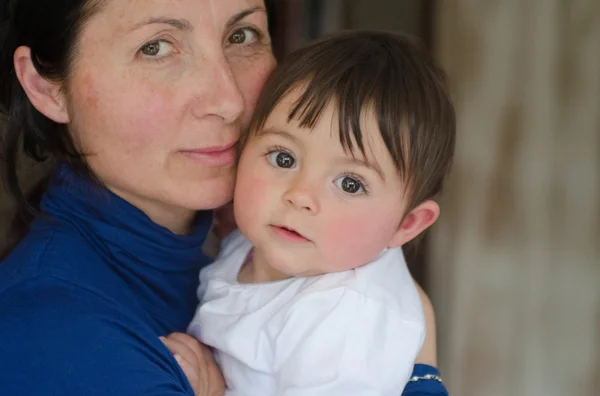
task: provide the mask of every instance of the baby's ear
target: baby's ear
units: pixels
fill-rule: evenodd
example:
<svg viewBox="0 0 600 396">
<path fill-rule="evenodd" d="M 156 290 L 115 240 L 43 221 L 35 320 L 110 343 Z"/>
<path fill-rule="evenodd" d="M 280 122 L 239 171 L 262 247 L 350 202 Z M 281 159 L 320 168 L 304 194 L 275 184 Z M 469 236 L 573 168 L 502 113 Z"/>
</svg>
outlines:
<svg viewBox="0 0 600 396">
<path fill-rule="evenodd" d="M 388 245 L 389 248 L 400 247 L 413 239 L 433 224 L 439 216 L 440 210 L 439 206 L 435 201 L 427 200 L 416 207 L 406 214 L 401 224 Z"/>
</svg>

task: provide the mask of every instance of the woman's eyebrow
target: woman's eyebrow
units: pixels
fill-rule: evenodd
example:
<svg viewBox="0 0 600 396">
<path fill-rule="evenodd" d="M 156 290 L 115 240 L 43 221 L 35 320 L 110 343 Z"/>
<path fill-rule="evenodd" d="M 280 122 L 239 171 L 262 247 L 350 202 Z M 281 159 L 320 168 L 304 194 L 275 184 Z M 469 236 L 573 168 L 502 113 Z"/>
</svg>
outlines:
<svg viewBox="0 0 600 396">
<path fill-rule="evenodd" d="M 183 31 L 192 31 L 194 28 L 191 22 L 186 19 L 180 19 L 161 16 L 147 18 L 143 21 L 136 24 L 130 29 L 130 32 L 138 29 L 144 26 L 152 24 L 166 24 Z M 261 6 L 257 6 L 242 11 L 232 16 L 228 21 L 226 25 L 227 29 L 232 26 L 249 15 L 258 12 L 262 12 L 266 13 L 266 9 Z"/>
<path fill-rule="evenodd" d="M 254 6 L 256 7 L 249 8 L 238 13 L 231 17 L 228 21 L 226 25 L 227 29 L 228 28 L 234 25 L 238 22 L 243 19 L 247 16 L 257 12 L 262 12 L 266 13 L 266 9 L 262 6 Z"/>
<path fill-rule="evenodd" d="M 160 16 L 158 17 L 151 17 L 145 20 L 134 25 L 130 30 L 130 32 L 134 31 L 144 26 L 152 24 L 165 24 L 170 25 L 179 30 L 186 31 L 192 31 L 194 28 L 190 21 L 183 19 L 179 19 Z"/>
</svg>

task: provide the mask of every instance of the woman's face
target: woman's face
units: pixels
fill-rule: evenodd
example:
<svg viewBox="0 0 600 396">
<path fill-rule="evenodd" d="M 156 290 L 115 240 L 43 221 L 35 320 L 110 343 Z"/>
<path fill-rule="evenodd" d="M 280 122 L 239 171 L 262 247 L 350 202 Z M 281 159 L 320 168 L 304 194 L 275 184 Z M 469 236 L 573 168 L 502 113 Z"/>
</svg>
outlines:
<svg viewBox="0 0 600 396">
<path fill-rule="evenodd" d="M 184 231 L 195 210 L 216 208 L 231 199 L 235 174 L 233 145 L 238 141 L 240 129 L 247 126 L 261 88 L 275 65 L 267 29 L 267 19 L 263 0 L 107 0 L 105 6 L 91 18 L 81 34 L 73 71 L 66 87 L 70 130 L 77 146 L 87 155 L 86 160 L 93 173 L 111 190 L 142 210 L 156 222 L 176 232 Z"/>
</svg>

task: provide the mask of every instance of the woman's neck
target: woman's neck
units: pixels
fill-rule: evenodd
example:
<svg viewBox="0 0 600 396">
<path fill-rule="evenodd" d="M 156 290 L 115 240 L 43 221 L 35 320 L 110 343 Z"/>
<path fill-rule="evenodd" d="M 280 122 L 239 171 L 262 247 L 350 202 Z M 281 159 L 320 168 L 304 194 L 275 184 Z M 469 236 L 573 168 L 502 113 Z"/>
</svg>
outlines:
<svg viewBox="0 0 600 396">
<path fill-rule="evenodd" d="M 197 211 L 185 208 L 172 206 L 163 204 L 155 200 L 149 199 L 132 194 L 107 186 L 108 189 L 143 212 L 155 223 L 169 230 L 174 234 L 179 235 L 188 235 L 191 231 L 193 221 Z"/>
</svg>

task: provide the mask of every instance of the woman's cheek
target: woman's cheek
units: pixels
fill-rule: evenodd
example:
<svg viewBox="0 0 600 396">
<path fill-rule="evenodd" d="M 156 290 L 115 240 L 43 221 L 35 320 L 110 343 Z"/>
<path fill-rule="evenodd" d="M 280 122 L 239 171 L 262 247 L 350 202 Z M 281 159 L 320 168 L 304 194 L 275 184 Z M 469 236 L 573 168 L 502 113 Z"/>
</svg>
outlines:
<svg viewBox="0 0 600 396">
<path fill-rule="evenodd" d="M 271 54 L 261 57 L 260 62 L 253 62 L 249 68 L 242 66 L 233 72 L 238 76 L 237 81 L 242 92 L 245 102 L 245 110 L 243 124 L 245 126 L 249 124 L 252 114 L 261 91 L 267 79 L 275 68 L 276 64 L 275 60 Z"/>
<path fill-rule="evenodd" d="M 86 109 L 79 109 L 78 114 L 88 114 L 81 127 L 83 135 L 87 131 L 95 131 L 94 136 L 81 136 L 87 143 L 99 147 L 110 146 L 111 150 L 117 151 L 126 150 L 130 152 L 141 148 L 159 140 L 163 141 L 168 138 L 165 131 L 173 130 L 173 120 L 176 116 L 172 110 L 176 99 L 171 89 L 150 84 L 137 84 L 133 81 L 122 81 L 118 90 L 110 90 L 106 88 L 114 85 L 106 82 L 94 80 L 90 78 L 87 84 L 80 84 L 78 96 L 83 98 L 82 104 Z"/>
<path fill-rule="evenodd" d="M 155 87 L 149 86 L 137 91 L 133 97 L 128 95 L 122 98 L 122 102 L 116 102 L 123 104 L 121 110 L 115 109 L 116 112 L 121 112 L 125 120 L 129 120 L 129 124 L 128 129 L 148 138 L 164 140 L 168 139 L 172 142 L 177 138 L 178 132 L 176 121 L 181 113 L 181 109 L 177 107 L 178 99 L 171 89 L 164 87 Z"/>
</svg>

